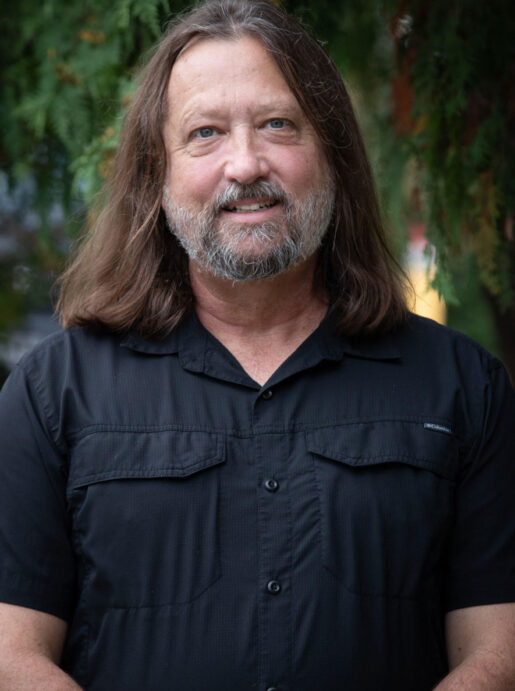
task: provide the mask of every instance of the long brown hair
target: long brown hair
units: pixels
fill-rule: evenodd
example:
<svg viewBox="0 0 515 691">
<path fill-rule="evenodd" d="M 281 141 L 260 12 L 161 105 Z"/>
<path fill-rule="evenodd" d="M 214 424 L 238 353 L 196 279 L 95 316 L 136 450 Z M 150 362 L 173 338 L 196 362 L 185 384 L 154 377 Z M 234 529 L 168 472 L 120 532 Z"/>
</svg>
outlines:
<svg viewBox="0 0 515 691">
<path fill-rule="evenodd" d="M 266 0 L 209 0 L 170 24 L 143 73 L 125 121 L 104 196 L 106 202 L 76 256 L 60 280 L 61 290 L 57 308 L 64 326 L 99 326 L 119 331 L 134 329 L 147 336 L 167 333 L 175 327 L 194 300 L 189 282 L 187 255 L 167 228 L 161 205 L 162 190 L 167 170 L 163 130 L 167 115 L 167 86 L 172 66 L 183 48 L 194 38 L 234 39 L 246 35 L 258 37 L 272 56 L 321 140 L 336 183 L 335 215 L 320 250 L 316 280 L 336 310 L 341 331 L 349 336 L 391 329 L 403 321 L 407 313 L 402 274 L 386 243 L 369 164 L 351 103 L 338 70 L 316 39 L 297 21 Z"/>
</svg>

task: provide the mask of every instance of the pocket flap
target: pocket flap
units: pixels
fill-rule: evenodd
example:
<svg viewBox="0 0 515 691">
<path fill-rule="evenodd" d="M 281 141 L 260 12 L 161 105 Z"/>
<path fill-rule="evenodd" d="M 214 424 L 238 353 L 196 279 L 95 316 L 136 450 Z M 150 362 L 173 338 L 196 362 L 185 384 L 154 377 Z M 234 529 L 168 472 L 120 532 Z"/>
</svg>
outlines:
<svg viewBox="0 0 515 691">
<path fill-rule="evenodd" d="M 149 478 L 184 478 L 205 469 L 226 462 L 223 450 L 223 438 L 219 435 L 202 431 L 107 431 L 103 430 L 94 432 L 80 439 L 72 450 L 68 485 L 69 489 L 74 489 L 82 486 L 114 479 Z"/>
<path fill-rule="evenodd" d="M 403 463 L 426 469 L 449 479 L 454 479 L 457 471 L 458 455 L 456 438 L 450 433 L 438 430 L 447 429 L 440 425 L 426 426 L 421 422 L 387 420 L 352 424 L 306 432 L 308 450 L 312 453 L 348 465 L 356 467 L 390 463 Z"/>
</svg>

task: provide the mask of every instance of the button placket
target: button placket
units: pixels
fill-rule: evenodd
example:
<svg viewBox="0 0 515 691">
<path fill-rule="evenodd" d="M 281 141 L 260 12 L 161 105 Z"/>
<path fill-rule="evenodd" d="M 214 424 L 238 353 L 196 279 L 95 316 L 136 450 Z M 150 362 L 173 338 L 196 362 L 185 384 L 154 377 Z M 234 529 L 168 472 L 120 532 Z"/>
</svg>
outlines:
<svg viewBox="0 0 515 691">
<path fill-rule="evenodd" d="M 289 584 L 291 559 L 291 517 L 288 484 L 288 465 L 290 458 L 291 441 L 289 436 L 277 434 L 282 412 L 281 399 L 272 388 L 266 388 L 254 400 L 253 423 L 256 436 L 256 469 L 259 480 L 258 488 L 260 551 L 260 586 L 259 630 L 264 642 L 261 646 L 259 687 L 264 691 L 271 689 L 279 691 L 279 687 L 271 686 L 269 680 L 278 674 L 288 677 L 291 673 L 291 591 Z M 274 478 L 276 474 L 280 476 L 280 482 Z"/>
</svg>

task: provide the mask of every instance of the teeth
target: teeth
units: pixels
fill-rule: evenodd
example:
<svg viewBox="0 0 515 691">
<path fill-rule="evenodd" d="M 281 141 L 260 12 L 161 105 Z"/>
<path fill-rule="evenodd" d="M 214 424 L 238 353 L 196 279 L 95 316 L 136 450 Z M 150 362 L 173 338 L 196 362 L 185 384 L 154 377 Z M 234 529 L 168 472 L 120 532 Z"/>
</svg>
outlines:
<svg viewBox="0 0 515 691">
<path fill-rule="evenodd" d="M 231 211 L 240 212 L 250 212 L 259 210 L 269 208 L 276 203 L 273 201 L 266 203 L 259 203 L 246 205 L 230 206 L 226 207 Z"/>
</svg>

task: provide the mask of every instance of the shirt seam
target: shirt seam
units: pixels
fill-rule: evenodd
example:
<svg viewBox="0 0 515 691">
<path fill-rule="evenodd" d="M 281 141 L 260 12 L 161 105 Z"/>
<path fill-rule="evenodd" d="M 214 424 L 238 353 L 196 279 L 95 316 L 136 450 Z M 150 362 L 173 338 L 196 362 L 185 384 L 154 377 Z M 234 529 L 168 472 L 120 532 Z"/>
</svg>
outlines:
<svg viewBox="0 0 515 691">
<path fill-rule="evenodd" d="M 480 411 L 478 422 L 473 428 L 477 431 L 473 434 L 466 450 L 463 456 L 463 462 L 462 467 L 466 473 L 467 466 L 469 468 L 474 467 L 478 461 L 478 454 L 482 444 L 482 435 L 487 421 L 487 417 L 494 402 L 494 398 L 492 376 L 493 372 L 503 368 L 502 363 L 489 354 L 488 360 L 487 373 L 482 382 L 483 386 L 482 391 L 489 396 L 489 401 L 487 406 L 478 389 L 473 389 L 473 395 L 478 411 Z"/>
<path fill-rule="evenodd" d="M 302 432 L 314 430 L 341 428 L 362 425 L 368 425 L 379 422 L 395 422 L 418 423 L 431 422 L 453 424 L 451 419 L 439 416 L 404 416 L 394 417 L 389 416 L 364 419 L 360 418 L 355 418 L 345 421 L 338 419 L 320 424 L 316 422 L 302 423 L 294 423 L 288 426 L 268 425 L 253 425 L 246 428 L 222 427 L 215 427 L 199 425 L 180 424 L 162 425 L 119 425 L 93 424 L 68 433 L 68 439 L 76 441 L 97 433 L 110 432 L 137 433 L 184 432 L 203 432 L 215 434 L 224 434 L 243 438 L 263 434 L 283 434 L 289 432 Z M 453 432 L 453 437 L 468 446 L 473 442 L 459 433 Z"/>
<path fill-rule="evenodd" d="M 37 407 L 42 415 L 42 420 L 44 423 L 43 429 L 50 433 L 48 437 L 60 455 L 67 453 L 66 446 L 60 442 L 58 432 L 58 425 L 53 421 L 53 417 L 44 400 L 43 392 L 36 379 L 32 377 L 27 368 L 18 363 L 17 365 L 22 373 L 27 383 L 28 387 L 32 390 Z"/>
</svg>

